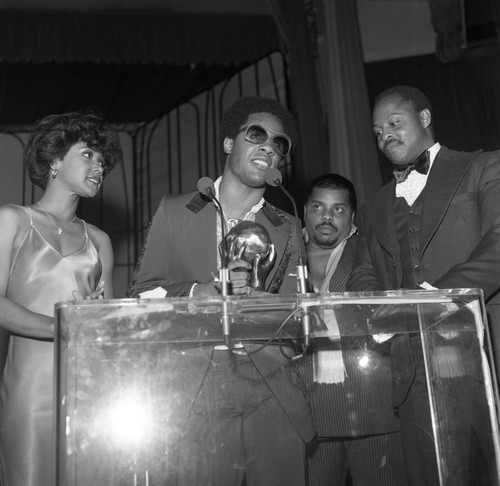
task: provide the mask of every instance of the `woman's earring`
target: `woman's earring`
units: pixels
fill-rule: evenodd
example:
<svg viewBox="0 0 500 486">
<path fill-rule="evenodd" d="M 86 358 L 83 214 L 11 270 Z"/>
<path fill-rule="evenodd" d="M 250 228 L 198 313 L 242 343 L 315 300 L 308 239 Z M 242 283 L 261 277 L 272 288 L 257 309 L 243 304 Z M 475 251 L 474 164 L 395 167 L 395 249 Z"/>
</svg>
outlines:
<svg viewBox="0 0 500 486">
<path fill-rule="evenodd" d="M 58 171 L 57 168 L 53 167 L 51 169 L 51 175 L 52 179 L 56 179 Z"/>
</svg>

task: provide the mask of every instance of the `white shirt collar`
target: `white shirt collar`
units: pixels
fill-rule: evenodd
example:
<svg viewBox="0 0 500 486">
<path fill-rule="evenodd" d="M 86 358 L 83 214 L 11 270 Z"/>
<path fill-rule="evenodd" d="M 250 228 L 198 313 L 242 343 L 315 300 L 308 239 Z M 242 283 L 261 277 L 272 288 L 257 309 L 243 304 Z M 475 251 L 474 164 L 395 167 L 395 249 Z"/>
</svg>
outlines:
<svg viewBox="0 0 500 486">
<path fill-rule="evenodd" d="M 435 144 L 428 149 L 429 153 L 429 170 L 427 175 L 428 175 L 431 169 L 436 156 L 439 151 L 441 147 L 440 143 L 436 142 Z"/>
<path fill-rule="evenodd" d="M 395 191 L 396 197 L 402 197 L 407 201 L 408 205 L 412 206 L 424 188 L 427 180 L 432 168 L 435 158 L 441 147 L 441 145 L 437 142 L 429 148 L 429 169 L 427 174 L 422 174 L 417 171 L 412 171 L 405 180 L 396 184 Z"/>
<path fill-rule="evenodd" d="M 250 214 L 254 215 L 262 208 L 265 203 L 265 201 L 264 197 L 262 197 L 257 204 L 252 207 L 248 212 L 243 219 L 245 220 L 250 219 L 249 216 Z M 214 183 L 214 189 L 216 198 L 219 199 L 219 193 L 222 176 L 219 176 Z"/>
</svg>

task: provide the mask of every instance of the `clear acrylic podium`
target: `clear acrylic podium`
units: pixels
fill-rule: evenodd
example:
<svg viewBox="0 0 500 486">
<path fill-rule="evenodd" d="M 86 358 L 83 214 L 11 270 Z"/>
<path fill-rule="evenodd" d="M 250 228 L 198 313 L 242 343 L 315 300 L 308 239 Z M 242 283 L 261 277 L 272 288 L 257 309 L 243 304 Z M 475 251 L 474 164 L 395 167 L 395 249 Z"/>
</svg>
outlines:
<svg viewBox="0 0 500 486">
<path fill-rule="evenodd" d="M 56 305 L 56 484 L 61 486 L 128 485 L 169 485 L 175 474 L 175 445 L 182 433 L 188 403 L 184 402 L 190 383 L 191 370 L 195 373 L 197 364 L 190 358 L 183 359 L 188 349 L 224 345 L 221 318 L 223 314 L 230 324 L 230 346 L 240 351 L 239 342 L 280 347 L 291 360 L 302 351 L 304 318 L 310 327 L 311 343 L 326 341 L 344 352 L 346 346 L 356 346 L 359 367 L 370 380 L 391 379 L 395 364 L 387 367 L 395 341 L 406 337 L 420 337 L 431 406 L 432 424 L 442 486 L 460 484 L 459 470 L 456 466 L 460 437 L 454 430 L 465 418 L 479 416 L 481 425 L 473 425 L 476 438 L 471 461 L 480 457 L 492 484 L 499 484 L 500 455 L 497 407 L 497 383 L 492 371 L 490 346 L 483 319 L 484 305 L 481 291 L 472 288 L 437 291 L 404 291 L 377 293 L 278 295 L 255 297 L 153 299 L 149 300 L 124 299 L 60 303 Z M 460 399 L 449 393 L 450 384 L 464 388 Z"/>
</svg>

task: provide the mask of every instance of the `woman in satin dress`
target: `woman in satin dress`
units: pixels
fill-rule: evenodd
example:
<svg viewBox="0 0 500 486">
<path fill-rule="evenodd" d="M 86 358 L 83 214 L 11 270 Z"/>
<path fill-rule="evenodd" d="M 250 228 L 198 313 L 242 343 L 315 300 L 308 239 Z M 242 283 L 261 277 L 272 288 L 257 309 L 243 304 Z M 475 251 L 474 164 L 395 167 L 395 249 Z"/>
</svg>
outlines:
<svg viewBox="0 0 500 486">
<path fill-rule="evenodd" d="M 95 197 L 106 175 L 122 157 L 117 135 L 106 123 L 101 113 L 92 110 L 47 116 L 38 122 L 25 147 L 24 162 L 32 182 L 44 190 L 42 197 L 30 206 L 7 205 L 0 207 L 0 329 L 10 334 L 5 363 L 0 382 L 0 485 L 5 486 L 52 486 L 55 482 L 55 441 L 53 431 L 53 363 L 54 303 L 77 299 L 113 297 L 112 279 L 113 253 L 109 237 L 101 230 L 75 216 L 78 203 L 81 197 Z"/>
</svg>

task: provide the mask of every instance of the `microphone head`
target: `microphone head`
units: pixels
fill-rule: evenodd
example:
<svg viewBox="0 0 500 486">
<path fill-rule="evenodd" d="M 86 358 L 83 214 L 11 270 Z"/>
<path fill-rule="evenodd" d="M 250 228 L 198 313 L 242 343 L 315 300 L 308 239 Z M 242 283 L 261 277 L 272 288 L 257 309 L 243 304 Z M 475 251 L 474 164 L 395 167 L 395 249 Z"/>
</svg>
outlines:
<svg viewBox="0 0 500 486">
<path fill-rule="evenodd" d="M 197 186 L 197 190 L 202 194 L 211 198 L 213 198 L 215 194 L 214 182 L 213 182 L 211 178 L 207 177 L 203 177 L 198 180 Z"/>
<path fill-rule="evenodd" d="M 280 186 L 282 182 L 282 175 L 280 171 L 278 169 L 274 168 L 269 168 L 266 173 L 265 178 L 267 184 L 271 186 L 276 187 Z"/>
</svg>

